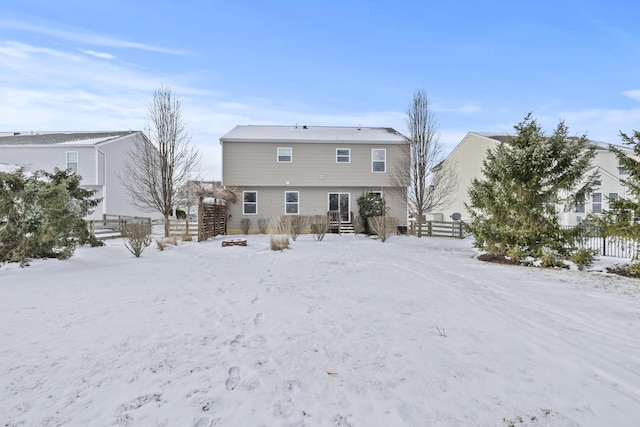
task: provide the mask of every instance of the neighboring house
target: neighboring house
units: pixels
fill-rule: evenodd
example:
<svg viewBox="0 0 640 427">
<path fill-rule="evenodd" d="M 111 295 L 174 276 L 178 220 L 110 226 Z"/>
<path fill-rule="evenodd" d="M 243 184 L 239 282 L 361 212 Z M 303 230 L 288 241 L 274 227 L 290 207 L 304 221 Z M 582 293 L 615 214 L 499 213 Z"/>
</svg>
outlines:
<svg viewBox="0 0 640 427">
<path fill-rule="evenodd" d="M 224 187 L 237 189 L 240 202 L 229 206 L 228 233 L 239 233 L 241 220 L 247 218 L 251 220 L 251 232 L 258 232 L 258 219 L 268 219 L 284 215 L 327 215 L 347 228 L 355 223 L 358 210 L 357 200 L 363 193 L 374 192 L 381 193 L 387 202 L 389 216 L 397 218 L 402 225 L 406 222 L 407 214 L 406 204 L 398 195 L 398 187 L 393 188 L 391 176 L 396 167 L 400 166 L 403 144 L 407 143 L 407 138 L 392 128 L 309 126 L 237 126 L 221 138 Z"/>
<path fill-rule="evenodd" d="M 487 151 L 509 136 L 504 134 L 492 133 L 469 132 L 443 162 L 455 164 L 457 172 L 457 185 L 450 205 L 432 214 L 436 219 L 451 220 L 455 213 L 460 214 L 461 221 L 467 220 L 470 216 L 464 205 L 469 202 L 468 190 L 474 178 L 483 179 L 482 164 Z M 591 175 L 596 169 L 600 176 L 598 184 L 584 205 L 576 206 L 566 212 L 562 212 L 563 208 L 560 209 L 559 220 L 562 225 L 575 225 L 585 218 L 590 213 L 599 213 L 609 208 L 609 199 L 621 197 L 626 197 L 626 188 L 619 180 L 626 178 L 626 171 L 620 167 L 615 155 L 609 151 L 609 144 L 600 142 L 590 141 L 596 150 L 596 155 L 592 163 L 592 167 L 586 172 L 585 176 Z M 630 151 L 626 147 L 618 147 Z"/>
<path fill-rule="evenodd" d="M 131 203 L 128 193 L 118 177 L 126 161 L 128 151 L 137 139 L 147 137 L 140 131 L 122 131 L 120 132 L 39 132 L 0 134 L 0 162 L 23 166 L 26 171 L 34 172 L 40 169 L 52 173 L 55 167 L 62 170 L 70 169 L 82 177 L 81 184 L 83 188 L 96 191 L 95 197 L 103 199 L 92 214 L 85 219 L 92 220 L 103 219 L 103 214 L 150 217 L 157 218 L 158 214 L 140 211 Z"/>
</svg>

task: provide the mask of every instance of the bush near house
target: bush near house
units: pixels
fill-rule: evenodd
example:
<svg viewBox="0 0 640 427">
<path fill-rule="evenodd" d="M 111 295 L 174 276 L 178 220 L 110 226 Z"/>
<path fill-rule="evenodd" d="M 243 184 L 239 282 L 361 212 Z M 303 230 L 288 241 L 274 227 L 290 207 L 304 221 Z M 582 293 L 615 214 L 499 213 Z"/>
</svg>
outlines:
<svg viewBox="0 0 640 427">
<path fill-rule="evenodd" d="M 380 194 L 370 192 L 361 195 L 357 200 L 359 211 L 359 218 L 366 234 L 375 234 L 369 223 L 369 218 L 384 215 L 386 212 L 385 200 Z"/>
</svg>

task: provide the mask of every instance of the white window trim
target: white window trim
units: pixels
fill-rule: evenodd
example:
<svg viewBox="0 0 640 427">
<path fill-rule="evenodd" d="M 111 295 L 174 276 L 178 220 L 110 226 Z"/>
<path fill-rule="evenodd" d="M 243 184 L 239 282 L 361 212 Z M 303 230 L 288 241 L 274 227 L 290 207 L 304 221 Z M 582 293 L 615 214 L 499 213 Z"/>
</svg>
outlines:
<svg viewBox="0 0 640 427">
<path fill-rule="evenodd" d="M 243 215 L 257 215 L 258 213 L 258 192 L 256 191 L 243 191 L 242 205 L 243 209 Z M 245 202 L 244 197 L 246 193 L 255 193 L 255 202 Z M 245 210 L 245 203 L 251 204 L 255 204 L 255 213 L 246 213 Z"/>
<path fill-rule="evenodd" d="M 75 173 L 78 173 L 79 169 L 79 155 L 78 151 L 67 151 L 65 155 L 66 165 L 66 170 L 71 169 L 69 166 L 70 162 L 69 161 L 69 154 L 74 153 L 75 153 L 76 157 L 76 161 L 70 163 L 75 163 L 76 167 Z"/>
<path fill-rule="evenodd" d="M 372 173 L 386 173 L 386 166 L 387 162 L 386 155 L 386 149 L 372 149 L 371 152 L 371 169 Z M 382 171 L 375 171 L 374 168 L 374 162 L 382 162 L 379 160 L 374 160 L 374 152 L 376 151 L 383 151 L 384 153 L 384 170 Z"/>
<path fill-rule="evenodd" d="M 346 164 L 351 163 L 351 149 L 349 148 L 336 148 L 336 163 L 344 163 Z M 339 155 L 338 152 L 340 150 L 345 150 L 349 153 L 345 156 L 346 155 Z M 337 160 L 341 157 L 343 158 L 346 157 L 348 161 L 345 161 L 341 162 Z"/>
<path fill-rule="evenodd" d="M 276 155 L 278 164 L 279 163 L 292 163 L 293 159 L 293 152 L 292 147 L 277 147 L 277 155 Z M 290 160 L 280 160 L 281 154 L 280 155 L 280 150 L 289 150 L 290 152 L 290 156 L 289 154 Z"/>
<path fill-rule="evenodd" d="M 299 191 L 285 191 L 284 196 L 284 214 L 287 215 L 299 215 L 300 213 L 300 196 Z M 295 213 L 288 213 L 287 210 L 287 205 L 290 204 L 294 204 L 295 203 L 294 202 L 287 202 L 287 194 L 289 193 L 296 193 L 297 195 L 297 202 L 295 202 L 296 207 L 297 205 L 297 212 Z"/>
<path fill-rule="evenodd" d="M 593 213 L 602 213 L 602 193 L 598 192 L 592 194 L 592 204 L 591 208 Z M 600 200 L 598 201 L 595 200 L 595 194 L 599 195 Z M 596 206 L 598 206 L 597 210 L 596 211 Z"/>
</svg>

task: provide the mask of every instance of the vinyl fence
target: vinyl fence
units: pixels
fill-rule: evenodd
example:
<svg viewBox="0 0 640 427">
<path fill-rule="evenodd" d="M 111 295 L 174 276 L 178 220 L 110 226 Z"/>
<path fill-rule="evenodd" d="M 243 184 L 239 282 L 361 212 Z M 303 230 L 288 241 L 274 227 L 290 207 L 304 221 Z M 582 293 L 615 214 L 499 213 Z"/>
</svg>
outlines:
<svg viewBox="0 0 640 427">
<path fill-rule="evenodd" d="M 636 258 L 639 242 L 635 239 L 624 237 L 607 235 L 600 227 L 594 226 L 576 228 L 574 227 L 567 227 L 567 229 L 575 229 L 578 233 L 575 247 L 596 250 L 598 255 L 623 258 Z"/>
</svg>

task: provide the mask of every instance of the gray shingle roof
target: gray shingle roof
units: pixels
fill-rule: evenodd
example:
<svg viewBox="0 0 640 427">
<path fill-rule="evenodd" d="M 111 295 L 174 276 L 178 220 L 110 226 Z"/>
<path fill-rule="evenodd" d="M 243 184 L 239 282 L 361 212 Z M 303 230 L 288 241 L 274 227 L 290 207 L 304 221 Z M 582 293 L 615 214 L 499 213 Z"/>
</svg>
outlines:
<svg viewBox="0 0 640 427">
<path fill-rule="evenodd" d="M 136 133 L 136 131 L 117 131 L 113 132 L 72 132 L 21 134 L 17 134 L 5 136 L 0 136 L 0 145 L 44 145 L 67 144 L 82 144 L 93 145 L 131 134 Z"/>
<path fill-rule="evenodd" d="M 399 144 L 407 141 L 406 137 L 393 128 L 379 127 L 351 127 L 329 126 L 305 126 L 301 125 L 295 126 L 257 125 L 238 125 L 221 138 L 222 142 L 296 142 L 305 143 L 334 143 L 338 142 Z"/>
</svg>

